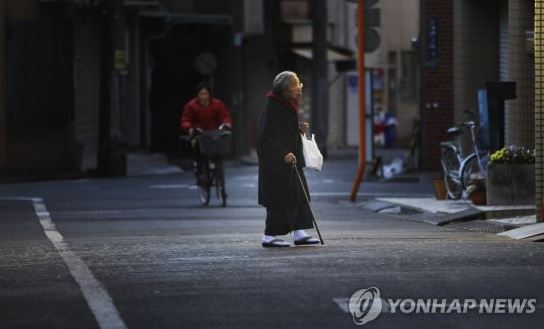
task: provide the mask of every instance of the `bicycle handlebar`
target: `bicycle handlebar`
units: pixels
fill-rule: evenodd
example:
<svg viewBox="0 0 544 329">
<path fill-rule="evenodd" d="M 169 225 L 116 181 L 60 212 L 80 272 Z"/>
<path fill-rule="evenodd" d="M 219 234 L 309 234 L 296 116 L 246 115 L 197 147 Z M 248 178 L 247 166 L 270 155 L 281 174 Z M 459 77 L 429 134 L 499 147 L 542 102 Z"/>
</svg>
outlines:
<svg viewBox="0 0 544 329">
<path fill-rule="evenodd" d="M 467 121 L 462 124 L 465 127 L 470 128 L 474 128 L 475 126 L 475 122 L 473 121 Z"/>
<path fill-rule="evenodd" d="M 222 129 L 230 130 L 230 128 L 226 125 L 228 124 L 223 123 L 219 126 L 218 130 L 224 130 Z"/>
</svg>

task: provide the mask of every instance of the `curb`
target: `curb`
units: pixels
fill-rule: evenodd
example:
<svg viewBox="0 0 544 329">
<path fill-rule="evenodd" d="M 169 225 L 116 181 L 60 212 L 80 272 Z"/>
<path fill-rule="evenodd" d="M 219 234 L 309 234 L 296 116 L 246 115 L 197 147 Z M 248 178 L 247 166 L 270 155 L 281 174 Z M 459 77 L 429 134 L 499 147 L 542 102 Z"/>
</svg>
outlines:
<svg viewBox="0 0 544 329">
<path fill-rule="evenodd" d="M 438 213 L 430 212 L 420 208 L 380 200 L 370 199 L 359 205 L 359 207 L 379 213 L 393 215 L 397 218 L 425 223 L 437 226 L 454 225 L 459 228 L 462 228 L 473 231 L 480 231 L 498 233 L 525 226 L 525 224 L 516 224 L 493 221 L 493 219 L 532 215 L 536 209 L 528 208 L 502 209 L 496 209 L 484 210 L 471 206 L 467 209 L 452 213 Z M 466 224 L 469 222 L 473 224 Z"/>
</svg>

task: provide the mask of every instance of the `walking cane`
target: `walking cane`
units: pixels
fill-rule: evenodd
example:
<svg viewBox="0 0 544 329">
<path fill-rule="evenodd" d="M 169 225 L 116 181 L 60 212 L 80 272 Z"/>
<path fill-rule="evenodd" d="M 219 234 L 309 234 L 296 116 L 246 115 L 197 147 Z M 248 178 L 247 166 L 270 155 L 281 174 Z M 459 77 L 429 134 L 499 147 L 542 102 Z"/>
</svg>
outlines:
<svg viewBox="0 0 544 329">
<path fill-rule="evenodd" d="M 322 245 L 324 245 L 324 242 L 321 235 L 312 209 L 309 202 L 309 198 L 306 190 L 303 183 L 299 172 L 297 167 L 295 163 L 293 163 L 292 166 L 296 172 L 298 179 L 299 182 L 303 191 L 309 208 L 311 213 L 313 222 L 319 237 L 319 239 Z"/>
</svg>

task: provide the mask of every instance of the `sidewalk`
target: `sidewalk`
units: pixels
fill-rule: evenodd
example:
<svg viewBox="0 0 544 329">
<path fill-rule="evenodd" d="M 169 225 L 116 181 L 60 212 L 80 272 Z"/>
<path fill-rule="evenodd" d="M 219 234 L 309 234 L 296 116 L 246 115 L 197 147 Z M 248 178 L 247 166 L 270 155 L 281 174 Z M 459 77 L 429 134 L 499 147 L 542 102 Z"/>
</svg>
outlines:
<svg viewBox="0 0 544 329">
<path fill-rule="evenodd" d="M 383 214 L 388 214 L 403 219 L 422 222 L 438 226 L 448 225 L 452 227 L 474 231 L 485 231 L 516 239 L 530 239 L 534 241 L 544 240 L 544 224 L 537 222 L 534 205 L 477 206 L 466 200 L 438 200 L 432 197 L 379 197 L 367 200 L 359 206 Z M 395 177 L 390 180 L 380 180 L 384 183 L 412 179 L 414 191 L 422 188 L 426 184 L 432 184 L 432 178 L 437 177 L 438 173 L 418 172 L 413 173 L 406 173 Z"/>
</svg>

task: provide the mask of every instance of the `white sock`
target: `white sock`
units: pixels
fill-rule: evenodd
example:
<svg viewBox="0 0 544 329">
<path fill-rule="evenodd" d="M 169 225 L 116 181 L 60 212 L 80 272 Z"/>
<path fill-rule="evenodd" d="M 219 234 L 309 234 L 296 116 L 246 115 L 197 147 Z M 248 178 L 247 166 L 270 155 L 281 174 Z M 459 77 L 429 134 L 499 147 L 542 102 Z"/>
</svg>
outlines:
<svg viewBox="0 0 544 329">
<path fill-rule="evenodd" d="M 294 230 L 293 232 L 293 236 L 294 240 L 299 240 L 308 236 L 308 234 L 303 230 Z"/>
<path fill-rule="evenodd" d="M 262 239 L 262 242 L 267 243 L 271 242 L 272 240 L 277 239 L 276 236 L 274 236 L 264 235 Z"/>
</svg>

